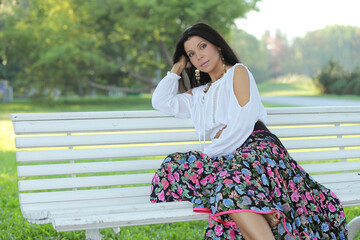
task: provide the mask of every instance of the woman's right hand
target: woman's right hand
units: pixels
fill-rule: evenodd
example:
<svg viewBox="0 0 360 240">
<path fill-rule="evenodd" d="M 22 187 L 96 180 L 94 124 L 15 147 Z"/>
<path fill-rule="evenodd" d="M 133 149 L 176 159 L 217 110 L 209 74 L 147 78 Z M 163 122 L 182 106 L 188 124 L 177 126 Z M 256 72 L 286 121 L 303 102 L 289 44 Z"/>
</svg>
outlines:
<svg viewBox="0 0 360 240">
<path fill-rule="evenodd" d="M 182 56 L 179 61 L 174 64 L 171 70 L 171 72 L 176 74 L 180 76 L 180 75 L 185 68 L 187 63 L 187 58 L 184 56 Z"/>
</svg>

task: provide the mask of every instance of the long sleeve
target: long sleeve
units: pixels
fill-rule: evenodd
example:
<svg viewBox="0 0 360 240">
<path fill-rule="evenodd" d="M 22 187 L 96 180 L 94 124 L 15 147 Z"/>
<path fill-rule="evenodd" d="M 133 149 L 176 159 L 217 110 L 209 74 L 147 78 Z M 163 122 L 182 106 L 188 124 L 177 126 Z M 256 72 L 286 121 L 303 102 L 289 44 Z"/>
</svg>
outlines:
<svg viewBox="0 0 360 240">
<path fill-rule="evenodd" d="M 155 90 L 152 96 L 152 104 L 153 108 L 165 113 L 181 118 L 191 118 L 191 109 L 193 102 L 193 95 L 186 93 L 178 94 L 178 80 L 181 78 L 177 74 L 168 72 L 166 76 L 160 81 Z"/>
</svg>

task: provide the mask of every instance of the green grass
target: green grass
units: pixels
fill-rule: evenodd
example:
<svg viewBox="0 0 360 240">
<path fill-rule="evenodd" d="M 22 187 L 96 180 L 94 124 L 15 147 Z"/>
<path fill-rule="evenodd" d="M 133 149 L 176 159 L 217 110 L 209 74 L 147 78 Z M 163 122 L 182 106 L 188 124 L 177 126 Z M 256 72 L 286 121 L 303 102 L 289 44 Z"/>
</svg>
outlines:
<svg viewBox="0 0 360 240">
<path fill-rule="evenodd" d="M 62 233 L 58 233 L 53 229 L 52 225 L 39 225 L 28 223 L 22 216 L 19 205 L 17 184 L 18 180 L 16 168 L 14 138 L 12 125 L 9 119 L 9 113 L 45 112 L 97 111 L 141 110 L 151 110 L 151 98 L 149 94 L 138 97 L 106 98 L 64 99 L 59 101 L 44 103 L 31 103 L 24 101 L 17 101 L 13 103 L 0 103 L 0 162 L 0 239 L 30 239 L 85 239 L 85 231 L 77 231 Z M 100 232 L 105 235 L 105 239 L 174 239 L 201 239 L 206 225 L 206 221 L 196 221 L 192 222 L 187 222 L 141 226 L 127 227 L 121 228 L 121 233 L 115 234 L 111 229 L 103 230 Z M 277 88 L 271 84 L 266 83 L 258 88 L 265 89 L 268 93 L 275 89 L 287 92 L 291 89 L 294 89 L 295 84 L 285 85 L 277 85 L 282 87 Z M 355 217 L 360 215 L 360 207 L 349 207 L 344 209 L 348 221 Z M 298 85 L 295 89 L 306 92 L 307 90 Z M 274 107 L 280 105 L 266 105 L 266 107 Z M 357 237 L 360 237 L 359 232 Z"/>
</svg>

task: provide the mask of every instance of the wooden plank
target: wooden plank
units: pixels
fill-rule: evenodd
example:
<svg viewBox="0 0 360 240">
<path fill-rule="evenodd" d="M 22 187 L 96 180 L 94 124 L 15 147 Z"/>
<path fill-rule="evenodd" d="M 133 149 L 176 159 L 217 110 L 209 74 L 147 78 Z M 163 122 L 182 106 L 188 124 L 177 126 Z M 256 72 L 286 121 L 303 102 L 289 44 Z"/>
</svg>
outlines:
<svg viewBox="0 0 360 240">
<path fill-rule="evenodd" d="M 124 185 L 141 184 L 150 184 L 152 179 L 154 175 L 153 173 L 146 173 L 142 174 L 133 174 L 119 175 L 99 176 L 87 177 L 65 178 L 39 179 L 35 180 L 19 180 L 18 184 L 19 186 L 19 191 L 31 191 L 57 189 L 63 189 L 80 188 L 93 187 L 116 186 Z"/>
<path fill-rule="evenodd" d="M 95 173 L 118 172 L 131 171 L 152 170 L 156 169 L 160 166 L 164 159 L 150 159 L 148 160 L 120 161 L 95 162 L 83 163 L 54 164 L 40 165 L 32 165 L 18 166 L 18 176 L 21 177 L 47 176 L 54 175 L 63 175 L 78 174 Z"/>
<path fill-rule="evenodd" d="M 160 118 L 154 119 L 150 118 L 146 119 L 138 118 L 132 119 L 113 119 L 81 120 L 69 120 L 47 121 L 34 121 L 28 122 L 24 121 L 14 122 L 14 128 L 15 134 L 34 134 L 57 133 L 70 133 L 93 132 L 105 131 L 106 132 L 116 131 L 147 130 L 176 129 L 192 129 L 193 125 L 190 119 L 166 118 Z"/>
<path fill-rule="evenodd" d="M 175 142 L 198 141 L 198 137 L 195 131 L 187 132 L 174 131 L 170 132 L 150 132 L 144 133 L 144 132 L 120 134 L 97 134 L 58 136 L 45 136 L 23 137 L 17 137 L 15 140 L 15 144 L 17 148 L 31 148 L 54 147 L 83 146 L 112 145 L 126 144 L 149 143 Z M 290 137 L 294 138 L 299 137 L 327 136 L 348 135 L 360 135 L 360 126 L 345 126 L 340 127 L 318 127 L 300 128 L 272 129 L 270 130 L 280 138 L 285 137 Z"/>
<path fill-rule="evenodd" d="M 30 151 L 18 151 L 16 154 L 16 158 L 18 162 L 38 162 L 51 161 L 74 160 L 100 159 L 117 158 L 137 157 L 158 156 L 162 156 L 167 155 L 174 152 L 186 152 L 192 150 L 196 150 L 200 148 L 198 143 L 193 144 L 169 145 L 132 147 L 104 148 L 80 149 L 58 150 Z"/>
<path fill-rule="evenodd" d="M 59 161 L 66 160 L 81 160 L 117 158 L 138 157 L 165 156 L 175 152 L 185 152 L 195 150 L 199 150 L 200 147 L 198 143 L 192 144 L 166 145 L 145 146 L 133 147 L 100 148 L 82 149 L 56 150 L 30 151 L 18 151 L 16 154 L 16 158 L 18 163 L 33 162 Z M 315 159 L 323 160 L 328 159 L 359 158 L 360 154 L 360 149 L 356 149 L 352 150 L 339 150 L 333 151 L 313 152 L 291 153 L 302 157 L 295 159 L 303 161 L 303 155 L 305 159 L 317 160 Z M 329 152 L 330 156 L 327 156 Z"/>
<path fill-rule="evenodd" d="M 343 147 L 355 147 L 360 146 L 360 138 L 328 138 L 326 139 L 314 139 L 308 140 L 310 139 L 292 140 L 286 140 L 282 141 L 283 145 L 288 149 L 301 149 L 322 148 Z"/>
<path fill-rule="evenodd" d="M 16 147 L 19 148 L 36 148 L 51 147 L 88 146 L 111 145 L 131 144 L 150 143 L 177 142 L 199 141 L 196 133 L 194 129 L 194 131 L 176 132 L 177 131 L 167 132 L 147 132 L 116 134 L 102 134 L 80 135 L 56 136 L 46 136 L 24 137 L 18 137 L 15 139 Z"/>
<path fill-rule="evenodd" d="M 130 171 L 153 170 L 158 169 L 163 161 L 163 157 L 162 159 L 135 160 L 129 161 L 112 161 L 100 162 L 78 163 L 58 164 L 30 165 L 18 166 L 18 176 L 21 177 L 47 176 L 56 175 L 64 175 L 77 174 L 96 173 L 117 172 Z M 343 171 L 360 170 L 360 161 L 349 161 L 347 162 L 330 163 L 310 164 L 303 164 L 304 169 L 309 173 L 322 172 L 330 172 Z"/>
<path fill-rule="evenodd" d="M 51 113 L 34 113 L 12 114 L 10 116 L 10 120 L 15 121 L 22 121 L 45 120 L 58 120 L 81 119 L 91 119 L 130 118 L 167 117 L 172 117 L 168 115 L 154 110 L 149 110 L 141 111 L 138 110 L 134 111 L 106 111 L 84 112 L 73 112 Z M 352 106 L 331 106 L 327 107 L 290 107 L 270 108 L 266 108 L 268 115 L 298 114 L 311 113 L 360 113 L 360 107 Z"/>
<path fill-rule="evenodd" d="M 360 151 L 359 149 L 355 149 L 353 150 L 338 150 L 320 151 L 300 152 L 292 152 L 289 154 L 293 157 L 292 158 L 299 162 L 304 161 L 317 161 L 330 160 L 347 159 L 356 158 L 360 158 Z"/>
<path fill-rule="evenodd" d="M 104 189 L 79 190 L 73 191 L 69 190 L 65 191 L 44 192 L 26 193 L 19 193 L 19 201 L 21 205 L 26 204 L 44 203 L 59 202 L 75 201 L 98 200 L 106 199 L 125 198 L 130 198 L 138 196 L 146 197 L 149 196 L 150 190 L 150 186 L 143 186 L 139 187 L 114 188 Z"/>
</svg>

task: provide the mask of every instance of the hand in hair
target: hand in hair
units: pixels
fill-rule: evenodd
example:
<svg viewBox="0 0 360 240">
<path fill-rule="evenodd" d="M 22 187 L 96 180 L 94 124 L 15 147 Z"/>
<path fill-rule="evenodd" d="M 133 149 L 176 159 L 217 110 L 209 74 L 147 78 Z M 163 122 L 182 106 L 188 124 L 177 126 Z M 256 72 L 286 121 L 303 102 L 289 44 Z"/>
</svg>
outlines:
<svg viewBox="0 0 360 240">
<path fill-rule="evenodd" d="M 184 56 L 182 56 L 179 61 L 174 64 L 171 70 L 171 72 L 176 74 L 179 75 L 180 75 L 185 68 L 187 63 L 187 58 Z"/>
</svg>

